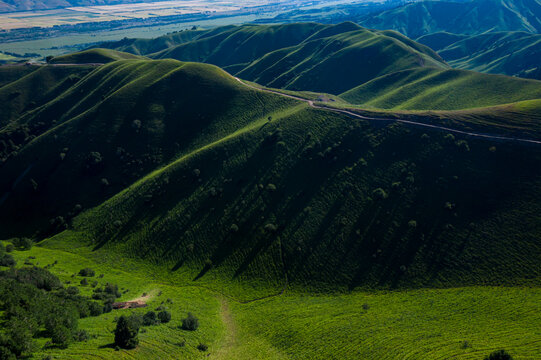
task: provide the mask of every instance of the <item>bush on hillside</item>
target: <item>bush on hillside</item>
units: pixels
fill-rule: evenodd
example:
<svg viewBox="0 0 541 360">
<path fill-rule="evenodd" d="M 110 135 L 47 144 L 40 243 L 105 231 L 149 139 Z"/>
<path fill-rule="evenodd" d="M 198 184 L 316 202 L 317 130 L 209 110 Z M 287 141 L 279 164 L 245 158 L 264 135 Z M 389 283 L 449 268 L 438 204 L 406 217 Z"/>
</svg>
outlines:
<svg viewBox="0 0 541 360">
<path fill-rule="evenodd" d="M 154 311 L 149 311 L 143 315 L 142 322 L 143 326 L 149 326 L 156 325 L 160 323 L 156 314 Z"/>
<path fill-rule="evenodd" d="M 56 345 L 61 348 L 67 348 L 69 344 L 70 341 L 72 340 L 73 336 L 70 330 L 66 327 L 62 325 L 60 325 L 53 329 L 53 330 L 51 338 L 52 338 L 52 343 Z"/>
<path fill-rule="evenodd" d="M 507 351 L 503 350 L 499 350 L 492 352 L 492 353 L 484 358 L 484 360 L 510 360 L 514 359 L 512 357 Z"/>
<path fill-rule="evenodd" d="M 9 267 L 15 266 L 16 265 L 16 261 L 14 259 L 12 255 L 8 254 L 4 254 L 4 255 L 0 257 L 0 266 Z"/>
<path fill-rule="evenodd" d="M 16 238 L 13 243 L 13 245 L 17 248 L 21 250 L 26 251 L 31 249 L 33 244 L 32 240 L 31 240 L 27 238 Z"/>
<path fill-rule="evenodd" d="M 172 317 L 170 312 L 166 310 L 165 310 L 158 312 L 158 318 L 161 323 L 167 323 L 171 321 L 171 317 Z"/>
<path fill-rule="evenodd" d="M 79 275 L 85 277 L 91 277 L 95 276 L 95 271 L 93 269 L 89 268 L 84 268 L 79 271 Z"/>
<path fill-rule="evenodd" d="M 208 346 L 206 344 L 200 343 L 197 347 L 198 350 L 202 351 L 206 351 L 208 350 Z"/>
<path fill-rule="evenodd" d="M 193 331 L 197 330 L 199 326 L 199 322 L 197 318 L 191 313 L 189 312 L 186 318 L 182 319 L 182 324 L 181 328 L 184 330 Z"/>
<path fill-rule="evenodd" d="M 13 252 L 14 250 L 14 245 L 10 243 L 6 245 L 5 249 L 7 253 Z"/>
<path fill-rule="evenodd" d="M 116 327 L 114 332 L 115 336 L 114 341 L 115 345 L 121 348 L 128 349 L 132 349 L 138 346 L 139 341 L 138 336 L 140 325 L 137 319 L 133 316 L 127 317 L 123 315 L 118 319 Z"/>
</svg>

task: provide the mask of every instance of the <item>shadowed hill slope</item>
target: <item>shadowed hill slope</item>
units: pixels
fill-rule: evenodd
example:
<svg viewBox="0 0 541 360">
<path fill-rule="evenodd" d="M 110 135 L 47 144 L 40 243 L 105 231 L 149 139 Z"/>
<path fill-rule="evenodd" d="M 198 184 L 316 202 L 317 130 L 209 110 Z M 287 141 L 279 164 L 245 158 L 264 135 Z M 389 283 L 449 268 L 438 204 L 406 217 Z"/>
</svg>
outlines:
<svg viewBox="0 0 541 360">
<path fill-rule="evenodd" d="M 541 31 L 541 3 L 537 0 L 476 0 L 464 2 L 438 1 L 425 1 L 417 2 L 401 7 L 385 11 L 378 15 L 370 17 L 360 22 L 363 26 L 380 29 L 392 29 L 412 38 L 417 38 L 424 35 L 439 32 L 446 32 L 462 34 L 478 34 L 489 31 L 523 31 L 534 33 Z"/>
<path fill-rule="evenodd" d="M 9 121 L 18 117 L 24 112 L 31 110 L 58 96 L 64 91 L 75 84 L 84 76 L 90 72 L 93 68 L 86 66 L 74 66 L 69 68 L 61 67 L 10 66 L 0 69 L 4 70 L 0 76 L 6 76 L 10 82 L 0 87 L 0 127 L 6 125 Z M 12 79 L 7 73 L 12 73 L 17 74 L 17 79 Z"/>
<path fill-rule="evenodd" d="M 541 97 L 541 81 L 520 79 L 504 76 L 488 75 L 469 71 L 457 70 L 440 70 L 428 68 L 401 71 L 377 78 L 345 93 L 340 96 L 350 103 L 371 107 L 387 109 L 428 109 L 453 110 L 491 106 L 525 100 L 537 99 Z"/>
<path fill-rule="evenodd" d="M 2 237 L 27 234 L 49 235 L 64 230 L 67 222 L 74 228 L 57 236 L 76 236 L 93 244 L 98 252 L 144 259 L 202 283 L 217 279 L 257 279 L 265 282 L 312 286 L 322 290 L 331 288 L 444 286 L 476 284 L 538 284 L 541 229 L 534 220 L 540 212 L 541 149 L 534 146 L 526 148 L 513 142 L 498 142 L 468 138 L 387 121 L 363 121 L 341 114 L 309 107 L 306 103 L 249 88 L 214 66 L 173 61 L 123 60 L 99 67 L 54 99 L 10 122 L 14 124 L 43 124 L 43 130 L 0 167 L 0 228 Z M 489 126 L 498 116 L 486 118 L 482 124 Z M 449 121 L 455 114 L 448 111 L 441 116 Z M 467 112 L 459 113 L 465 121 Z"/>
<path fill-rule="evenodd" d="M 5 219 L 11 218 L 13 227 L 6 222 L 1 228 L 7 232 L 14 228 L 34 231 L 59 214 L 67 215 L 78 204 L 85 208 L 96 205 L 112 194 L 119 191 L 137 178 L 189 149 L 193 149 L 234 131 L 238 127 L 277 108 L 287 99 L 260 94 L 243 87 L 221 70 L 211 65 L 182 63 L 173 60 L 155 61 L 128 60 L 113 63 L 99 68 L 46 104 L 13 121 L 11 127 L 24 127 L 37 130 L 19 145 L 19 150 L 10 156 L 2 168 L 1 193 L 10 195 L 2 199 L 0 211 Z M 16 180 L 27 169 L 31 169 L 22 183 Z"/>
</svg>

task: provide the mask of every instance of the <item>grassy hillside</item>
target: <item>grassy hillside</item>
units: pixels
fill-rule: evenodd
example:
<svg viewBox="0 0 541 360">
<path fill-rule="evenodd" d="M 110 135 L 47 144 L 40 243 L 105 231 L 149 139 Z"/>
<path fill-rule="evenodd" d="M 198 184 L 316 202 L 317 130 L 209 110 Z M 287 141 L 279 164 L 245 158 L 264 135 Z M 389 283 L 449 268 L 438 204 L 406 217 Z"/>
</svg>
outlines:
<svg viewBox="0 0 541 360">
<path fill-rule="evenodd" d="M 477 0 L 462 2 L 440 1 L 424 1 L 412 3 L 398 8 L 385 11 L 376 16 L 370 16 L 360 23 L 365 27 L 380 29 L 392 29 L 412 38 L 417 38 L 424 35 L 443 31 L 460 34 L 479 34 L 489 31 L 523 31 L 534 33 L 541 31 L 541 3 L 537 0 Z"/>
<path fill-rule="evenodd" d="M 239 77 L 272 87 L 293 90 L 308 90 L 338 94 L 379 76 L 399 70 L 423 66 L 444 68 L 448 67 L 437 58 L 432 57 L 428 49 L 424 52 L 420 52 L 394 36 L 389 36 L 363 29 L 355 25 L 346 23 L 352 28 L 344 32 L 340 28 L 334 35 L 332 27 L 324 30 L 296 46 L 275 51 L 265 55 L 237 73 Z M 336 27 L 346 26 L 343 24 Z"/>
<path fill-rule="evenodd" d="M 131 54 L 109 49 L 101 49 L 91 49 L 71 54 L 63 55 L 52 58 L 49 63 L 52 64 L 100 64 L 108 63 L 119 60 L 136 59 L 142 59 L 142 57 Z"/>
<path fill-rule="evenodd" d="M 0 87 L 0 127 L 5 126 L 9 121 L 17 118 L 25 112 L 32 110 L 57 97 L 64 91 L 75 84 L 93 69 L 88 66 L 58 67 L 11 66 L 4 68 L 0 68 L 1 73 L 0 78 L 4 78 L 0 83 L 8 82 Z"/>
<path fill-rule="evenodd" d="M 440 70 L 427 68 L 401 71 L 377 78 L 341 95 L 342 98 L 351 103 L 370 107 L 388 109 L 426 109 L 453 110 L 482 107 L 533 99 L 541 98 L 541 82 L 534 80 L 525 80 L 502 76 L 487 75 L 469 71 L 455 70 Z"/>
<path fill-rule="evenodd" d="M 210 63 L 223 67 L 228 72 L 265 85 L 295 90 L 307 90 L 328 92 L 338 94 L 382 74 L 403 69 L 426 66 L 446 68 L 447 66 L 434 51 L 395 32 L 389 31 L 376 32 L 367 30 L 351 22 L 346 22 L 335 25 L 325 25 L 313 23 L 297 23 L 282 25 L 252 25 L 220 27 L 215 29 L 203 31 L 187 31 L 150 40 L 130 39 L 99 45 L 118 50 L 147 55 L 153 58 L 164 59 L 171 58 L 183 61 L 194 61 Z M 153 54 L 149 52 L 161 50 Z"/>
<path fill-rule="evenodd" d="M 422 36 L 417 39 L 418 42 L 425 45 L 434 50 L 437 51 L 444 49 L 444 48 L 461 40 L 468 38 L 470 36 L 466 35 L 457 34 L 446 32 L 435 32 Z"/>
<path fill-rule="evenodd" d="M 312 109 L 303 103 L 247 88 L 219 69 L 209 65 L 164 61 L 126 60 L 99 67 L 55 99 L 16 120 L 15 124 L 41 124 L 42 131 L 2 165 L 0 217 L 3 238 L 23 234 L 45 236 L 61 230 L 72 220 L 75 231 L 99 249 L 160 264 L 201 282 L 212 282 L 214 277 L 229 280 L 260 279 L 278 289 L 284 282 L 324 288 L 443 286 L 471 284 L 534 283 L 539 270 L 535 265 L 540 250 L 535 240 L 539 230 L 529 220 L 537 210 L 537 194 L 523 191 L 537 188 L 539 154 L 536 147 L 526 153 L 519 145 L 499 144 L 495 153 L 489 141 L 454 138 L 438 131 L 425 136 L 424 130 L 396 125 L 379 126 L 327 111 Z M 472 255 L 478 266 L 471 270 Z M 80 210 L 94 208 L 79 215 Z"/>
<path fill-rule="evenodd" d="M 195 40 L 210 34 L 215 34 L 216 29 L 204 30 L 199 29 L 197 30 L 183 30 L 164 35 L 153 39 L 137 38 L 127 38 L 117 41 L 112 41 L 101 43 L 95 46 L 98 48 L 103 48 L 114 49 L 118 51 L 130 53 L 137 55 L 146 55 L 164 50 L 168 48 Z M 225 32 L 229 27 L 225 26 L 219 28 Z"/>
<path fill-rule="evenodd" d="M 495 32 L 468 37 L 455 42 L 450 43 L 438 50 L 440 55 L 450 64 L 455 68 L 472 70 L 482 72 L 541 79 L 538 77 L 541 73 L 541 68 L 537 60 L 541 55 L 541 35 L 522 32 Z"/>
<path fill-rule="evenodd" d="M 12 123 L 10 128 L 27 128 L 32 130 L 32 138 L 26 139 L 3 167 L 4 176 L 0 180 L 1 193 L 12 192 L 7 199 L 2 199 L 1 213 L 11 216 L 16 228 L 34 231 L 33 220 L 44 225 L 57 215 L 70 213 L 77 204 L 85 208 L 96 205 L 157 166 L 166 163 L 189 149 L 194 149 L 233 131 L 239 126 L 266 114 L 287 100 L 260 95 L 244 88 L 221 70 L 210 65 L 181 63 L 173 60 L 159 61 L 126 60 L 101 67 L 66 89 L 52 101 L 27 113 Z M 16 188 L 12 189 L 15 180 L 28 167 L 33 168 L 28 178 Z M 70 71 L 73 67 L 59 67 L 58 70 Z M 250 109 L 254 103 L 262 103 L 261 107 Z M 16 135 L 10 132 L 7 143 Z M 81 183 L 77 188 L 69 185 L 74 183 Z M 39 158 L 34 157 L 38 148 Z M 12 206 L 20 210 L 14 213 Z M 41 70 L 57 69 L 46 67 Z"/>
<path fill-rule="evenodd" d="M 208 355 L 215 359 L 325 359 L 337 357 L 344 359 L 393 359 L 406 355 L 412 359 L 435 359 L 449 357 L 461 359 L 480 359 L 496 349 L 505 348 L 516 359 L 534 360 L 541 350 L 537 341 L 539 324 L 539 290 L 535 288 L 474 287 L 439 290 L 431 289 L 385 292 L 353 292 L 349 294 L 334 294 L 316 295 L 290 290 L 284 295 L 243 304 L 220 293 L 229 283 L 222 283 L 218 291 L 212 291 L 191 282 L 174 279 L 160 269 L 141 262 L 133 263 L 118 258 L 113 265 L 106 261 L 107 252 L 88 252 L 75 241 L 64 243 L 52 240 L 29 251 L 17 251 L 13 253 L 20 266 L 25 262 L 43 266 L 58 262 L 48 270 L 56 274 L 66 286 L 75 286 L 84 294 L 91 294 L 93 287 L 79 285 L 80 276 L 71 276 L 86 267 L 95 270 L 100 287 L 107 282 L 115 283 L 123 290 L 122 301 L 134 299 L 146 293 L 149 307 L 135 310 L 116 310 L 111 313 L 80 320 L 80 328 L 85 330 L 92 336 L 88 341 L 71 343 L 67 349 L 44 347 L 44 339 L 37 339 L 38 347 L 34 357 L 41 358 L 49 355 L 56 359 L 67 359 L 97 357 L 104 359 L 153 359 L 174 358 L 199 359 Z M 115 351 L 110 345 L 113 338 L 114 318 L 134 312 L 141 313 L 156 309 L 163 301 L 172 314 L 171 323 L 148 327 L 139 335 L 140 343 L 138 349 Z M 177 328 L 188 311 L 193 312 L 200 319 L 200 327 L 195 333 Z M 201 352 L 195 348 L 200 343 L 208 344 L 209 352 Z M 69 251 L 57 250 L 65 246 Z"/>
</svg>

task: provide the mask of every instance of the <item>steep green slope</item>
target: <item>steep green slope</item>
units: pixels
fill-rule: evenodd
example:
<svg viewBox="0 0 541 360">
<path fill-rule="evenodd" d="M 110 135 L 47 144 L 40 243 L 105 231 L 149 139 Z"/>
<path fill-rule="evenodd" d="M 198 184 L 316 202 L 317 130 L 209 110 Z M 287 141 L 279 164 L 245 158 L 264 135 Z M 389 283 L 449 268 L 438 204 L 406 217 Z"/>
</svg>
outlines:
<svg viewBox="0 0 541 360">
<path fill-rule="evenodd" d="M 370 107 L 388 109 L 424 109 L 455 110 L 491 106 L 525 100 L 541 98 L 541 81 L 519 79 L 503 76 L 487 75 L 469 71 L 457 70 L 440 70 L 427 68 L 401 71 L 380 77 L 344 93 L 340 97 L 351 103 Z"/>
<path fill-rule="evenodd" d="M 224 31 L 219 28 L 215 30 L 216 35 L 205 34 L 200 38 L 151 55 L 155 58 L 172 58 L 188 61 L 200 61 L 215 64 L 240 77 L 273 87 L 295 90 L 311 90 L 338 94 L 382 74 L 398 70 L 422 66 L 447 67 L 436 53 L 425 46 L 414 42 L 395 32 L 375 32 L 364 29 L 350 21 L 335 25 L 324 25 L 312 23 L 298 23 L 283 25 L 247 25 L 239 27 L 229 27 Z"/>
<path fill-rule="evenodd" d="M 318 37 L 310 39 L 294 47 L 282 49 L 272 52 L 255 61 L 237 74 L 241 78 L 254 81 L 267 86 L 292 90 L 306 90 L 336 94 L 346 91 L 358 85 L 382 75 L 414 67 L 426 67 L 446 68 L 447 66 L 439 60 L 416 50 L 396 38 L 377 33 L 358 27 L 356 31 L 340 32 L 336 35 Z"/>
<path fill-rule="evenodd" d="M 326 26 L 320 24 L 312 23 L 297 23 L 291 24 L 266 26 L 260 25 L 247 25 L 236 27 L 227 27 L 215 29 L 212 34 L 208 34 L 200 39 L 168 49 L 153 56 L 155 58 L 172 58 L 184 61 L 197 61 L 211 63 L 223 67 L 247 64 L 271 51 L 296 45 Z"/>
<path fill-rule="evenodd" d="M 64 91 L 79 81 L 82 77 L 90 72 L 93 68 L 86 66 L 60 67 L 45 66 L 47 67 L 20 66 L 10 66 L 3 69 L 7 81 L 12 80 L 0 88 L 0 128 L 6 125 L 10 120 L 15 119 L 24 112 L 31 110 L 58 96 Z M 16 81 L 12 78 L 16 76 Z"/>
<path fill-rule="evenodd" d="M 488 31 L 525 31 L 533 33 L 541 31 L 541 2 L 537 0 L 477 0 L 464 2 L 438 1 L 425 1 L 412 3 L 398 8 L 385 11 L 378 15 L 369 17 L 360 23 L 365 27 L 380 29 L 393 29 L 409 37 L 416 38 L 424 35 L 442 31 L 461 34 L 478 34 Z"/>
<path fill-rule="evenodd" d="M 50 64 L 101 64 L 108 63 L 119 60 L 134 59 L 142 59 L 142 57 L 131 54 L 109 49 L 101 49 L 90 49 L 83 51 L 65 55 L 57 56 L 50 60 Z"/>
<path fill-rule="evenodd" d="M 510 144 L 496 144 L 497 151 L 490 150 L 494 143 L 475 140 L 464 141 L 441 133 L 424 134 L 420 130 L 398 126 L 378 127 L 330 113 L 306 109 L 275 117 L 270 125 L 263 119 L 225 139 L 192 153 L 149 175 L 103 204 L 77 218 L 74 224 L 77 236 L 87 238 L 103 251 L 118 252 L 168 266 L 172 270 L 202 282 L 211 282 L 214 276 L 225 280 L 259 278 L 270 282 L 286 278 L 291 284 L 347 288 L 474 284 L 530 283 L 538 273 L 537 261 L 540 249 L 536 239 L 539 228 L 534 223 L 539 194 L 522 191 L 538 187 L 540 152 L 535 148 L 528 151 Z"/>
<path fill-rule="evenodd" d="M 515 76 L 541 79 L 537 77 L 541 74 L 541 67 L 538 60 L 541 56 L 541 35 L 521 32 L 496 32 L 472 36 L 450 44 L 439 50 L 439 54 L 455 68 L 473 70 L 488 73 L 503 74 Z"/>
<path fill-rule="evenodd" d="M 306 103 L 249 88 L 215 66 L 174 61 L 125 60 L 99 67 L 55 99 L 11 122 L 18 124 L 41 124 L 43 130 L 1 166 L 0 195 L 0 237 L 27 235 L 46 236 L 61 231 L 72 222 L 73 229 L 58 235 L 65 239 L 76 238 L 111 258 L 132 258 L 153 263 L 182 277 L 212 286 L 218 281 L 258 281 L 273 292 L 286 284 L 318 289 L 380 288 L 498 284 L 539 284 L 540 229 L 536 220 L 540 210 L 541 150 L 533 146 L 526 149 L 517 143 L 465 138 L 439 131 L 385 121 L 362 121 L 343 114 L 309 107 Z M 515 119 L 471 112 L 471 125 L 505 130 Z M 456 116 L 446 111 L 438 121 L 446 125 Z M 540 138 L 535 120 L 529 136 Z M 467 111 L 456 114 L 468 126 Z M 441 73 L 452 79 L 455 71 Z"/>
<path fill-rule="evenodd" d="M 465 39 L 469 37 L 468 35 L 459 34 L 455 34 L 447 32 L 435 32 L 422 36 L 415 41 L 425 45 L 434 50 L 437 51 L 444 49 L 444 48 L 461 40 Z"/>
<path fill-rule="evenodd" d="M 272 111 L 288 101 L 281 98 L 258 94 L 242 86 L 228 75 L 212 65 L 184 63 L 172 60 L 156 61 L 125 60 L 100 67 L 51 101 L 13 122 L 12 126 L 37 129 L 29 139 L 3 164 L 0 182 L 0 212 L 5 221 L 1 227 L 3 235 L 19 231 L 31 233 L 58 215 L 66 216 L 76 208 L 94 206 L 159 165 L 166 163 L 189 149 L 194 149 L 234 131 L 237 127 Z M 5 136 L 8 129 L 1 129 L 0 134 Z M 26 178 L 17 180 L 23 172 Z"/>
</svg>

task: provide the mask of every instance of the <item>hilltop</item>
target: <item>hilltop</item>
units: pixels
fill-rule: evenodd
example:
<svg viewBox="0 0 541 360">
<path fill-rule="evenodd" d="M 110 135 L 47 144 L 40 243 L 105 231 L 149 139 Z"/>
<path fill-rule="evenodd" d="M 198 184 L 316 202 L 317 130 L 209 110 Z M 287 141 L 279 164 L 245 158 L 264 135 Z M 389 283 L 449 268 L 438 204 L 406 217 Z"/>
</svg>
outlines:
<svg viewBox="0 0 541 360">
<path fill-rule="evenodd" d="M 119 60 L 138 59 L 143 59 L 143 57 L 124 52 L 122 52 L 110 49 L 89 49 L 87 50 L 66 55 L 56 56 L 49 60 L 49 64 L 101 64 L 108 63 Z"/>
</svg>

